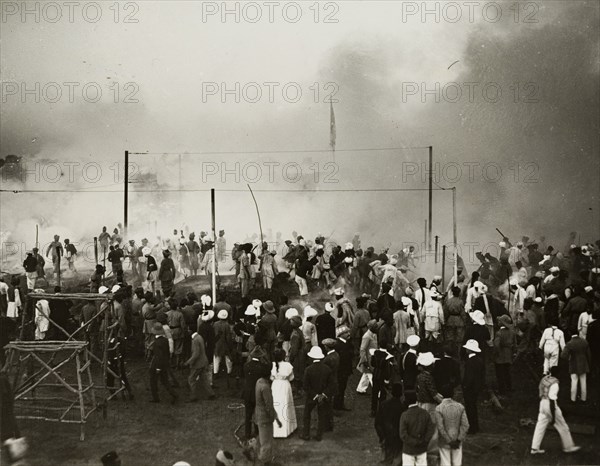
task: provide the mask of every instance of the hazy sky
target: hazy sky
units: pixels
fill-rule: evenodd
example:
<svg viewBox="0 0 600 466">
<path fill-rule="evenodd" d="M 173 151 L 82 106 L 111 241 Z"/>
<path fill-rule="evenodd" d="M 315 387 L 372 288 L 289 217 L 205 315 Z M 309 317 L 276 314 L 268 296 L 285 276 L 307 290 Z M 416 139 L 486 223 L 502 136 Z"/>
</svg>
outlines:
<svg viewBox="0 0 600 466">
<path fill-rule="evenodd" d="M 68 6 L 59 1 L 63 16 L 55 23 L 56 11 L 39 5 L 40 16 L 21 14 L 22 2 L 2 6 L 0 69 L 2 75 L 1 138 L 0 156 L 19 155 L 33 171 L 22 184 L 4 168 L 2 184 L 5 189 L 120 191 L 115 193 L 2 193 L 0 218 L 3 235 L 32 241 L 33 224 L 42 223 L 44 238 L 58 231 L 76 238 L 98 233 L 103 223 L 112 226 L 122 219 L 122 178 L 118 178 L 116 162 L 123 163 L 123 151 L 175 154 L 131 157 L 140 170 L 131 189 L 154 192 L 132 193 L 130 222 L 139 235 L 156 220 L 164 228 L 189 224 L 196 230 L 210 227 L 207 192 L 166 193 L 159 190 L 223 189 L 246 190 L 248 180 L 257 193 L 264 225 L 289 237 L 292 228 L 310 235 L 334 231 L 338 241 L 346 241 L 358 229 L 367 242 L 380 244 L 421 241 L 427 212 L 427 192 L 262 193 L 267 189 L 341 189 L 426 188 L 426 147 L 433 144 L 439 187 L 457 187 L 459 241 L 497 241 L 496 226 L 513 238 L 525 234 L 533 238 L 545 235 L 562 246 L 568 231 L 579 231 L 583 242 L 600 238 L 599 79 L 599 2 L 499 2 L 500 11 L 488 2 L 469 3 L 426 2 L 431 14 L 421 17 L 424 2 L 361 1 L 323 2 L 274 2 L 273 23 L 269 22 L 269 4 L 227 2 L 227 8 L 240 10 L 239 23 L 233 14 L 221 18 L 222 2 L 144 1 L 100 4 L 101 19 L 92 23 L 97 10 L 86 1 L 76 8 L 70 23 Z M 218 227 L 231 231 L 232 240 L 258 230 L 254 206 L 248 192 L 218 192 Z M 452 234 L 450 192 L 434 193 L 434 233 L 449 242 Z M 329 153 L 330 110 L 327 96 L 334 89 L 338 153 Z M 183 155 L 180 169 L 176 153 L 216 151 L 246 152 L 323 150 L 313 153 Z M 405 148 L 393 151 L 344 151 L 368 148 Z M 232 172 L 222 183 L 223 162 Z M 93 101 L 98 87 L 103 92 L 97 103 Z M 293 181 L 298 167 L 303 171 L 299 181 Z M 66 83 L 73 83 L 73 103 Z M 57 163 L 64 175 L 54 177 Z M 251 23 L 260 8 L 262 19 Z M 262 170 L 261 177 L 255 176 L 256 163 Z M 38 2 L 25 3 L 34 12 Z"/>
</svg>

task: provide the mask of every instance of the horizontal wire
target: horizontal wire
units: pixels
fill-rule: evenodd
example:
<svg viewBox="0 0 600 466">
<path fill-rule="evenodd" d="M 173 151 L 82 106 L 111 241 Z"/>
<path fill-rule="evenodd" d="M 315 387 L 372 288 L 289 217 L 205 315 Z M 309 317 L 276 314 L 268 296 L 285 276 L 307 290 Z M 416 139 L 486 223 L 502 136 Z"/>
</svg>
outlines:
<svg viewBox="0 0 600 466">
<path fill-rule="evenodd" d="M 399 192 L 422 191 L 429 191 L 429 188 L 374 188 L 372 189 L 324 189 L 326 190 L 317 189 L 253 189 L 254 192 L 294 193 L 299 193 L 314 192 L 318 193 L 337 192 Z M 13 194 L 26 193 L 117 193 L 123 194 L 123 190 L 97 191 L 75 190 L 12 190 L 0 189 L 0 192 L 13 193 Z M 150 189 L 148 190 L 130 190 L 129 193 L 143 193 L 150 192 L 154 193 L 165 192 L 173 193 L 180 192 L 210 192 L 212 189 L 166 189 L 158 190 Z M 217 192 L 248 192 L 248 189 L 221 189 L 215 188 Z M 431 191 L 437 191 L 448 190 L 444 188 L 438 188 Z"/>
</svg>

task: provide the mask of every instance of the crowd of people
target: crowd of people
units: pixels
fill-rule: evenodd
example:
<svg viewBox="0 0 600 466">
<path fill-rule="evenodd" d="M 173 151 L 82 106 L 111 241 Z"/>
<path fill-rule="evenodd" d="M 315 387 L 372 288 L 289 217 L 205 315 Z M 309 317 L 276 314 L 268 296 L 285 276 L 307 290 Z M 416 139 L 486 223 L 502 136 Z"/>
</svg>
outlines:
<svg viewBox="0 0 600 466">
<path fill-rule="evenodd" d="M 540 409 L 530 454 L 544 454 L 541 444 L 546 427 L 553 424 L 560 434 L 564 452 L 578 451 L 557 402 L 558 384 L 556 373 L 561 358 L 566 359 L 571 378 L 570 397 L 572 403 L 588 403 L 587 374 L 592 372 L 592 383 L 600 388 L 600 243 L 569 247 L 565 253 L 531 242 L 525 237 L 514 245 L 506 238 L 499 244 L 500 256 L 478 254 L 481 266 L 467 278 L 463 263 L 459 261 L 457 279 L 445 285 L 440 277 L 409 279 L 407 274 L 415 270 L 414 250 L 406 248 L 393 255 L 386 248 L 377 255 L 373 246 L 362 251 L 358 234 L 342 247 L 326 241 L 320 234 L 311 242 L 297 234 L 278 250 L 265 243 L 235 243 L 230 255 L 236 267 L 237 290 L 220 291 L 214 303 L 208 294 L 179 293 L 175 281 L 176 273 L 195 273 L 215 257 L 221 262 L 227 255 L 209 235 L 201 233 L 199 244 L 191 232 L 188 243 L 179 236 L 179 249 L 163 245 L 160 266 L 154 251 L 143 242 L 139 249 L 131 239 L 124 248 L 117 228 L 111 238 L 104 228 L 97 240 L 113 267 L 110 281 L 99 263 L 90 281 L 90 291 L 107 295 L 107 302 L 92 303 L 37 300 L 31 321 L 36 339 L 62 339 L 82 326 L 91 350 L 100 353 L 107 344 L 109 365 L 120 376 L 130 400 L 135 396 L 127 379 L 126 360 L 138 354 L 147 360 L 151 402 L 160 403 L 163 390 L 177 404 L 181 377 L 187 377 L 187 403 L 219 397 L 216 378 L 223 377 L 226 388 L 240 382 L 245 412 L 244 432 L 248 447 L 245 453 L 268 465 L 274 458 L 273 438 L 289 438 L 297 429 L 303 441 L 319 441 L 334 429 L 335 414 L 350 409 L 346 400 L 349 389 L 370 398 L 370 411 L 386 464 L 421 465 L 430 464 L 461 465 L 463 441 L 481 431 L 477 407 L 483 396 L 510 397 L 513 389 L 511 367 L 517 358 L 540 354 Z M 29 291 L 37 289 L 37 281 L 45 272 L 35 250 L 24 261 L 26 287 L 0 282 L 1 316 L 16 328 Z M 275 278 L 283 274 L 285 280 L 296 282 L 299 295 L 280 292 Z M 111 300 L 111 311 L 91 325 L 85 323 Z M 62 255 L 63 247 L 57 235 L 46 253 Z M 355 369 L 361 375 L 356 387 L 347 387 Z M 299 401 L 304 405 L 301 426 L 294 405 Z M 131 273 L 123 273 L 122 258 L 131 259 Z M 108 344 L 101 337 L 105 328 L 111 330 Z M 3 347 L 11 331 L 3 325 Z M 494 367 L 495 378 L 489 377 L 485 368 Z M 311 425 L 315 410 L 318 423 Z"/>
</svg>

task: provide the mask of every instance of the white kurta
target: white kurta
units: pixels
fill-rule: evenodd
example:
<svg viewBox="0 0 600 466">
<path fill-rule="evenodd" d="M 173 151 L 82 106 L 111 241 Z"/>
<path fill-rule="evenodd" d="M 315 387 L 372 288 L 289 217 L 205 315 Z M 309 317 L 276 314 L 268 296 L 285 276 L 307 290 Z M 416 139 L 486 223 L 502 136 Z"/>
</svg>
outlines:
<svg viewBox="0 0 600 466">
<path fill-rule="evenodd" d="M 274 421 L 273 434 L 273 438 L 287 438 L 297 429 L 297 422 L 292 390 L 290 381 L 294 379 L 293 366 L 288 362 L 278 362 L 279 369 L 276 368 L 276 363 L 272 363 L 271 379 L 273 380 L 271 388 L 272 392 L 274 408 L 283 427 L 279 427 Z"/>
</svg>

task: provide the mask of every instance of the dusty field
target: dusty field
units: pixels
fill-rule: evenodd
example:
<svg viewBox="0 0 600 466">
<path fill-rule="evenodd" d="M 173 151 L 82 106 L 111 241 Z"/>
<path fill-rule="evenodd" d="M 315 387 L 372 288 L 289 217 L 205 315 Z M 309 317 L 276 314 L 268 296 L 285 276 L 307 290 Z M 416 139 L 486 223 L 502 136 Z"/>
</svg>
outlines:
<svg viewBox="0 0 600 466">
<path fill-rule="evenodd" d="M 31 448 L 29 460 L 32 465 L 66 465 L 78 466 L 100 464 L 99 456 L 112 449 L 117 449 L 125 465 L 170 465 L 183 459 L 193 465 L 214 465 L 214 456 L 218 448 L 225 448 L 234 453 L 238 464 L 249 464 L 244 458 L 234 436 L 234 430 L 243 420 L 243 408 L 240 404 L 239 388 L 234 381 L 228 390 L 224 378 L 215 379 L 218 400 L 187 404 L 182 401 L 173 406 L 165 401 L 159 405 L 149 403 L 150 395 L 145 363 L 139 359 L 128 362 L 130 380 L 133 384 L 136 399 L 132 402 L 117 400 L 110 403 L 106 420 L 100 413 L 92 416 L 86 427 L 86 441 L 80 442 L 78 426 L 34 421 L 21 421 L 22 432 L 30 439 Z M 519 427 L 520 418 L 537 419 L 537 381 L 523 362 L 513 366 L 515 392 L 509 400 L 503 400 L 506 409 L 498 414 L 485 402 L 480 404 L 481 433 L 468 438 L 464 445 L 464 465 L 563 464 L 600 464 L 599 434 L 591 435 L 574 434 L 575 441 L 584 449 L 573 455 L 562 454 L 558 436 L 555 432 L 547 432 L 543 445 L 547 455 L 532 457 L 528 455 L 533 427 Z M 359 378 L 356 372 L 347 387 L 348 404 L 353 410 L 336 417 L 334 432 L 326 434 L 322 442 L 299 440 L 297 431 L 290 439 L 276 441 L 277 460 L 280 464 L 325 465 L 375 465 L 382 459 L 370 414 L 370 398 L 356 395 L 354 389 Z M 595 392 L 586 407 L 572 406 L 564 399 L 568 390 L 567 374 L 561 384 L 561 405 L 568 423 L 598 425 L 598 399 Z M 180 292 L 190 288 L 202 291 L 208 286 L 205 277 L 180 284 Z M 185 372 L 178 372 L 177 376 L 183 388 L 177 389 L 182 400 L 186 399 Z M 297 399 L 297 417 L 302 418 L 303 400 Z M 494 384 L 493 369 L 488 367 L 488 380 Z M 168 400 L 166 392 L 162 398 Z"/>
</svg>

